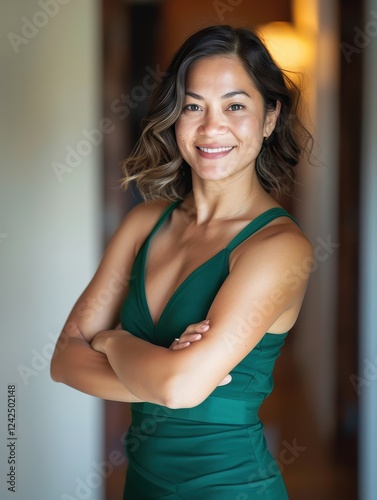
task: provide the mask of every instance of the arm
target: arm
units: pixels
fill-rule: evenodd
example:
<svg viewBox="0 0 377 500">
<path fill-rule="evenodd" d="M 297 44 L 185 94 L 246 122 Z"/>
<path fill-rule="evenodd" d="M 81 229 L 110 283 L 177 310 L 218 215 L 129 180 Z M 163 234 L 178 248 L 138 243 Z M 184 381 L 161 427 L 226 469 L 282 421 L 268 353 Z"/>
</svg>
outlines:
<svg viewBox="0 0 377 500">
<path fill-rule="evenodd" d="M 138 249 L 142 242 L 157 220 L 165 205 L 146 206 L 142 204 L 133 209 L 125 219 L 108 244 L 94 277 L 77 301 L 69 315 L 58 340 L 51 363 L 51 376 L 54 381 L 61 382 L 86 393 L 106 399 L 112 399 L 131 402 L 140 400 L 122 384 L 105 356 L 90 347 L 90 343 L 98 332 L 104 330 L 114 329 L 118 323 L 121 304 L 125 298 L 128 290 L 128 282 L 133 262 Z M 106 296 L 106 302 L 101 298 Z"/>
<path fill-rule="evenodd" d="M 53 380 L 61 382 L 85 393 L 104 399 L 122 402 L 142 402 L 143 400 L 137 397 L 127 389 L 125 385 L 114 372 L 105 354 L 93 349 L 74 324 L 68 323 L 59 339 L 54 353 L 51 372 Z M 209 326 L 199 323 L 188 327 L 181 337 L 180 343 L 174 341 L 170 349 L 175 350 L 187 348 L 191 343 L 202 339 L 200 332 L 208 331 Z M 119 336 L 123 331 L 118 328 L 109 332 Z M 221 385 L 229 382 L 232 377 L 228 376 L 222 381 Z M 95 339 L 101 337 L 97 335 Z"/>
<path fill-rule="evenodd" d="M 64 330 L 59 339 L 55 350 L 51 365 L 51 375 L 54 381 L 63 383 L 87 394 L 109 400 L 124 402 L 140 402 L 142 401 L 131 393 L 121 382 L 110 365 L 105 355 L 92 349 L 87 341 L 73 325 L 76 330 L 69 333 Z"/>
<path fill-rule="evenodd" d="M 173 408 L 191 407 L 201 403 L 216 387 L 219 383 L 255 346 L 267 331 L 281 333 L 289 330 L 296 321 L 307 285 L 312 257 L 312 246 L 298 229 L 290 224 L 290 228 L 280 231 L 272 228 L 250 241 L 235 261 L 228 277 L 219 291 L 208 313 L 212 328 L 203 336 L 201 341 L 191 345 L 189 349 L 174 351 L 151 345 L 123 331 L 120 335 L 105 333 L 102 348 L 115 372 L 123 382 L 137 397 Z"/>
</svg>

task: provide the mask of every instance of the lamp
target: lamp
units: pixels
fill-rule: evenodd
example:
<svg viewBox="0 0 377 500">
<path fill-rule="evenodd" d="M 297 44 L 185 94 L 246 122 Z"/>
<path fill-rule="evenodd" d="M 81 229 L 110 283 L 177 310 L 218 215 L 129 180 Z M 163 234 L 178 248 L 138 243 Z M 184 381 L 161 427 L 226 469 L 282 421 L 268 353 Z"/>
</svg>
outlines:
<svg viewBox="0 0 377 500">
<path fill-rule="evenodd" d="M 258 27 L 256 31 L 263 40 L 275 61 L 284 70 L 290 72 L 304 71 L 312 62 L 314 53 L 313 45 L 311 36 L 307 35 L 304 31 L 297 28 L 293 24 L 285 22 L 272 22 Z"/>
</svg>

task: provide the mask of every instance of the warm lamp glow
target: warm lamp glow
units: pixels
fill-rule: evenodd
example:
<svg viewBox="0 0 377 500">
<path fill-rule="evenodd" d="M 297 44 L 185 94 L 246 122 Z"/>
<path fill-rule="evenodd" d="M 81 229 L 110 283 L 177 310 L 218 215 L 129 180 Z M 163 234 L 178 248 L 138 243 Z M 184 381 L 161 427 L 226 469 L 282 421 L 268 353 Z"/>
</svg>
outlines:
<svg viewBox="0 0 377 500">
<path fill-rule="evenodd" d="M 283 70 L 290 71 L 298 71 L 303 72 L 311 63 L 313 55 L 313 45 L 310 37 L 295 28 L 293 24 L 282 22 L 274 22 L 259 27 L 257 31 L 265 43 L 275 61 Z"/>
</svg>

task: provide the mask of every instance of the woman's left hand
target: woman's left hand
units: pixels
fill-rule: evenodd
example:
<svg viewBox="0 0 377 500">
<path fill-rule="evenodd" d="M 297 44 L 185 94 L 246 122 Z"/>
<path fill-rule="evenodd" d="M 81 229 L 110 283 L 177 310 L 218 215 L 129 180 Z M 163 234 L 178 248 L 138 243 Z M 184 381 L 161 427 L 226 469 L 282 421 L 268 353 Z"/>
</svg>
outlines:
<svg viewBox="0 0 377 500">
<path fill-rule="evenodd" d="M 180 337 L 175 339 L 171 345 L 169 349 L 172 350 L 178 350 L 183 349 L 191 345 L 191 343 L 200 340 L 202 337 L 202 333 L 207 332 L 210 327 L 209 321 L 208 319 L 196 324 L 189 325 Z"/>
<path fill-rule="evenodd" d="M 198 341 L 202 339 L 202 334 L 208 331 L 210 327 L 210 323 L 209 318 L 199 323 L 190 325 L 186 328 L 185 332 L 178 338 L 174 340 L 169 349 L 172 350 L 179 350 L 184 349 L 190 346 L 192 342 Z M 224 377 L 224 379 L 217 386 L 221 386 L 229 384 L 232 380 L 232 376 L 229 374 Z"/>
</svg>

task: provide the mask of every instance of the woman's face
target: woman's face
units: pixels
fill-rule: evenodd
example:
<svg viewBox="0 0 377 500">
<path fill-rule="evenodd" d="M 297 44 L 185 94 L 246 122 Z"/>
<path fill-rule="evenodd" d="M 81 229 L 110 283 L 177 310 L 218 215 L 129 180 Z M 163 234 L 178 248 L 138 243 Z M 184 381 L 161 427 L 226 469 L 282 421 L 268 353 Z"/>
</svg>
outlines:
<svg viewBox="0 0 377 500">
<path fill-rule="evenodd" d="M 214 56 L 194 62 L 189 69 L 186 80 L 185 99 L 182 112 L 175 125 L 177 144 L 184 159 L 198 176 L 204 180 L 217 180 L 226 178 L 247 169 L 253 169 L 258 155 L 262 146 L 263 138 L 271 134 L 275 125 L 280 107 L 276 106 L 276 111 L 265 113 L 263 100 L 237 57 Z"/>
</svg>

